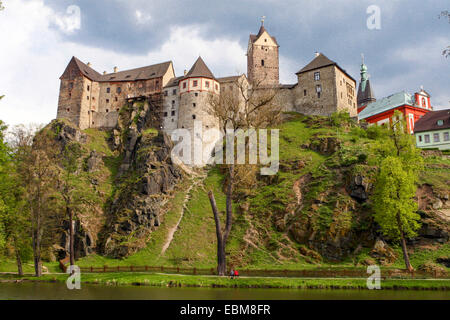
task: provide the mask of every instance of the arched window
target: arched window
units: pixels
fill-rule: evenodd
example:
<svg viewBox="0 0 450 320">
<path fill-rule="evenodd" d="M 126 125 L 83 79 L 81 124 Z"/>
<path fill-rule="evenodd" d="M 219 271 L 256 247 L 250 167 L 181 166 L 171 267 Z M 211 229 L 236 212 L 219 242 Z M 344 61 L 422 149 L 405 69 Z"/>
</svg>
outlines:
<svg viewBox="0 0 450 320">
<path fill-rule="evenodd" d="M 423 96 L 422 101 L 422 106 L 425 107 L 427 106 L 426 101 L 426 100 Z"/>
</svg>

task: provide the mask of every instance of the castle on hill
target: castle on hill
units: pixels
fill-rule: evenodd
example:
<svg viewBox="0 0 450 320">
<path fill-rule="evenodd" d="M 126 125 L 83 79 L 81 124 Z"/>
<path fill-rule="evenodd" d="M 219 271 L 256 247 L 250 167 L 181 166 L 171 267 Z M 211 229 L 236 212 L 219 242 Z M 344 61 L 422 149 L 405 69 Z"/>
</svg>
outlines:
<svg viewBox="0 0 450 320">
<path fill-rule="evenodd" d="M 92 128 L 114 128 L 117 124 L 121 107 L 127 103 L 144 99 L 154 106 L 153 110 L 158 110 L 162 129 L 169 132 L 177 128 L 191 129 L 195 120 L 201 120 L 205 128 L 218 126 L 217 120 L 209 114 L 208 96 L 212 94 L 220 95 L 226 89 L 232 90 L 237 80 L 248 82 L 249 89 L 277 88 L 277 100 L 285 111 L 294 111 L 308 115 L 322 115 L 327 116 L 338 111 L 346 111 L 353 117 L 357 117 L 356 81 L 339 65 L 321 53 L 317 53 L 312 61 L 298 71 L 296 84 L 279 84 L 279 45 L 275 37 L 271 36 L 264 26 L 264 20 L 257 34 L 250 34 L 247 53 L 247 75 L 238 75 L 217 79 L 200 56 L 183 76 L 176 77 L 172 61 L 164 62 L 130 70 L 120 71 L 115 67 L 113 73 L 100 73 L 93 69 L 90 63 L 86 64 L 73 56 L 61 77 L 57 118 L 67 118 L 81 129 Z"/>
</svg>

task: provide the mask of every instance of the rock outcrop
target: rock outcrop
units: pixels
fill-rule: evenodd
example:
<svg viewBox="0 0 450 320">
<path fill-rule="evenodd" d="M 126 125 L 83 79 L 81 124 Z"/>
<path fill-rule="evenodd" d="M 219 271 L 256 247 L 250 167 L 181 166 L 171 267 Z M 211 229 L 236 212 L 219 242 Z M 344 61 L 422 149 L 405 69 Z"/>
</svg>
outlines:
<svg viewBox="0 0 450 320">
<path fill-rule="evenodd" d="M 117 181 L 117 189 L 108 207 L 108 217 L 101 246 L 101 252 L 111 257 L 124 257 L 131 254 L 144 247 L 148 237 L 155 228 L 159 226 L 164 205 L 167 201 L 170 193 L 182 177 L 181 171 L 172 161 L 170 155 L 173 145 L 167 134 L 146 126 L 150 118 L 152 110 L 148 104 L 143 105 L 135 104 L 129 111 L 129 115 L 124 115 L 123 119 L 119 121 L 120 125 L 114 132 L 123 138 L 119 147 L 123 155 L 123 160 L 119 170 Z"/>
</svg>

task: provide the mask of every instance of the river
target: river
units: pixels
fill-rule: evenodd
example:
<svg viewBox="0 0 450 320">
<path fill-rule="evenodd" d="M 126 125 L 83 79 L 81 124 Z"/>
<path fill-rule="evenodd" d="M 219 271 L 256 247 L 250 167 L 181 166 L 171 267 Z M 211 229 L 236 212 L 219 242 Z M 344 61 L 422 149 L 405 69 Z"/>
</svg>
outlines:
<svg viewBox="0 0 450 320">
<path fill-rule="evenodd" d="M 26 283 L 0 283 L 0 300 L 24 300 L 51 299 L 56 300 L 65 299 L 69 300 L 74 299 L 84 300 L 89 299 L 106 300 L 110 299 L 121 300 L 208 300 L 233 300 L 237 299 L 252 300 L 333 300 L 337 299 L 344 300 L 351 300 L 355 299 L 364 300 L 425 300 L 429 299 L 436 300 L 450 300 L 450 291 L 384 290 L 342 290 L 302 289 L 246 289 L 218 288 L 169 288 L 137 286 L 110 286 L 83 284 L 80 290 L 67 290 L 65 283 Z"/>
</svg>

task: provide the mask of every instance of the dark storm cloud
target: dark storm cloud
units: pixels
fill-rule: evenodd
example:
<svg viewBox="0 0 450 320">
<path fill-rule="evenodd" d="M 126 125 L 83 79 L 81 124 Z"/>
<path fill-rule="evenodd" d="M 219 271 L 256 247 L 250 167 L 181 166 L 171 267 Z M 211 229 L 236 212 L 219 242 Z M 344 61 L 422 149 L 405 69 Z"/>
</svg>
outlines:
<svg viewBox="0 0 450 320">
<path fill-rule="evenodd" d="M 80 5 L 82 16 L 82 28 L 78 33 L 66 37 L 72 41 L 125 53 L 136 54 L 153 50 L 163 44 L 173 26 L 202 25 L 202 37 L 209 39 L 224 37 L 235 39 L 245 48 L 250 34 L 258 32 L 260 16 L 266 15 L 266 28 L 279 40 L 281 55 L 296 63 L 294 73 L 312 58 L 315 51 L 322 52 L 337 62 L 358 80 L 359 76 L 360 53 L 365 53 L 376 94 L 382 96 L 401 90 L 414 91 L 422 84 L 440 101 L 433 101 L 448 107 L 450 81 L 449 76 L 450 60 L 441 56 L 441 48 L 436 44 L 437 39 L 444 39 L 450 45 L 450 24 L 444 19 L 438 19 L 439 12 L 450 9 L 450 4 L 445 0 L 352 0 L 243 1 L 167 0 L 163 1 L 87 0 L 45 0 L 46 4 L 61 12 L 70 4 Z M 373 3 L 381 8 L 381 30 L 369 30 L 366 25 L 367 16 L 366 9 Z M 137 24 L 136 10 L 151 17 L 146 23 Z M 418 48 L 415 56 L 413 48 Z M 402 49 L 408 54 L 402 55 Z"/>
</svg>

